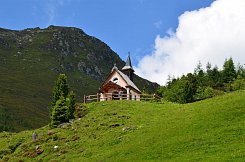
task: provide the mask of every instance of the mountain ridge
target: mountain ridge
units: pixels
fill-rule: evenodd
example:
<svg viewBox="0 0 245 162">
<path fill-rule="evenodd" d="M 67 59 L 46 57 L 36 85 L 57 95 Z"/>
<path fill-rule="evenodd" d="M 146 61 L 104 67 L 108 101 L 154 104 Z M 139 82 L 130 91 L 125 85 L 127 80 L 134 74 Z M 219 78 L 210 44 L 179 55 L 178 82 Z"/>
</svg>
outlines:
<svg viewBox="0 0 245 162">
<path fill-rule="evenodd" d="M 82 102 L 83 94 L 93 94 L 98 92 L 98 88 L 106 78 L 110 72 L 115 62 L 120 69 L 125 63 L 108 45 L 96 38 L 88 35 L 82 30 L 78 28 L 57 26 L 50 26 L 43 29 L 37 28 L 29 28 L 22 30 L 11 30 L 0 28 L 0 94 L 0 117 L 0 131 L 20 131 L 20 130 L 36 128 L 49 123 L 49 110 L 51 98 L 51 94 L 55 81 L 59 73 L 65 73 L 68 77 L 68 81 L 71 90 L 75 91 L 77 95 L 77 101 Z M 135 83 L 140 88 L 153 93 L 158 86 L 158 84 L 150 82 L 135 75 Z"/>
</svg>

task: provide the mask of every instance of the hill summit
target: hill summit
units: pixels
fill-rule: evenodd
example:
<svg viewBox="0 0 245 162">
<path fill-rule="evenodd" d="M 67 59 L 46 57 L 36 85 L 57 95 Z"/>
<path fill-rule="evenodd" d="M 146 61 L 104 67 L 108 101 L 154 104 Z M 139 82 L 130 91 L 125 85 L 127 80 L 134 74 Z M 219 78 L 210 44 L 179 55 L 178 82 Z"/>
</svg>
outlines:
<svg viewBox="0 0 245 162">
<path fill-rule="evenodd" d="M 18 131 L 26 129 L 35 128 L 42 126 L 48 123 L 49 119 L 48 115 L 51 98 L 51 94 L 54 83 L 59 73 L 65 73 L 68 77 L 68 81 L 71 88 L 77 95 L 77 100 L 82 101 L 83 94 L 92 94 L 97 92 L 101 84 L 109 74 L 115 62 L 120 69 L 125 64 L 120 58 L 108 45 L 96 38 L 88 35 L 80 29 L 72 27 L 50 26 L 44 29 L 36 28 L 30 28 L 20 31 L 4 29 L 0 29 L 0 94 L 0 131 L 4 130 L 9 131 Z M 136 85 L 141 89 L 146 89 L 146 91 L 153 92 L 158 85 L 136 76 L 135 81 Z"/>
</svg>

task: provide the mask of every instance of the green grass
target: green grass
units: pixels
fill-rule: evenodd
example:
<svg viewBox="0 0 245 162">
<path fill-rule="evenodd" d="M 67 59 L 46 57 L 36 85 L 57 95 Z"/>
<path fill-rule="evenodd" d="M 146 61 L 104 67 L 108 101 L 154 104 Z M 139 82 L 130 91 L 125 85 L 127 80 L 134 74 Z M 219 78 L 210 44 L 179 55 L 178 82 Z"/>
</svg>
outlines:
<svg viewBox="0 0 245 162">
<path fill-rule="evenodd" d="M 117 101 L 93 103 L 87 105 L 87 114 L 80 120 L 75 120 L 73 124 L 60 128 L 49 130 L 48 126 L 35 130 L 40 138 L 36 141 L 32 141 L 31 137 L 34 130 L 17 133 L 0 133 L 0 156 L 2 156 L 2 160 L 16 161 L 20 160 L 27 161 L 110 161 L 187 161 L 244 161 L 245 157 L 245 91 L 240 91 L 190 104 L 156 103 L 132 101 Z M 37 155 L 36 146 L 41 153 Z M 55 150 L 54 146 L 59 146 Z"/>
</svg>

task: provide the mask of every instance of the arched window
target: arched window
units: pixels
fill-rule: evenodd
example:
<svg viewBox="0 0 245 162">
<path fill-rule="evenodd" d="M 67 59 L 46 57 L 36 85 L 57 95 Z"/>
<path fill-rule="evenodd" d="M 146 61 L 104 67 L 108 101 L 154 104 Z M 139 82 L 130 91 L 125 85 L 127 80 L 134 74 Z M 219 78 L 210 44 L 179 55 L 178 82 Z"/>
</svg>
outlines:
<svg viewBox="0 0 245 162">
<path fill-rule="evenodd" d="M 114 77 L 112 80 L 113 83 L 118 84 L 119 80 L 117 77 Z"/>
</svg>

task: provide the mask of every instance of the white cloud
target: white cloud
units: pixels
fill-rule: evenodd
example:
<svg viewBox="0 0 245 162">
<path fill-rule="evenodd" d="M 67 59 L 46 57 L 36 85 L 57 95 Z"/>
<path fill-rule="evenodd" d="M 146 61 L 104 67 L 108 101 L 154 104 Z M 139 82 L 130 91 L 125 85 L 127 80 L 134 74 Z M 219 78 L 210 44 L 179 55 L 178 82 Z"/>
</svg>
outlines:
<svg viewBox="0 0 245 162">
<path fill-rule="evenodd" d="M 193 72 L 199 60 L 200 60 L 205 68 L 207 62 L 211 62 L 212 65 L 217 65 L 221 68 L 226 58 L 232 57 L 234 61 L 244 64 L 245 62 L 245 0 L 217 0 L 212 3 L 210 7 L 200 9 L 194 11 L 186 12 L 179 17 L 179 24 L 175 32 L 168 31 L 169 36 L 161 37 L 158 35 L 155 40 L 155 49 L 151 54 L 144 56 L 135 69 L 137 74 L 150 80 L 161 84 L 165 84 L 168 75 L 180 76 L 189 72 Z"/>
</svg>

